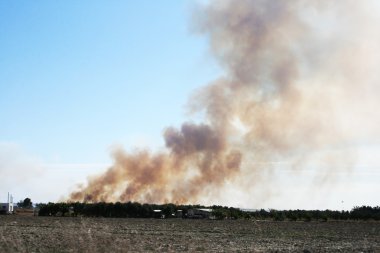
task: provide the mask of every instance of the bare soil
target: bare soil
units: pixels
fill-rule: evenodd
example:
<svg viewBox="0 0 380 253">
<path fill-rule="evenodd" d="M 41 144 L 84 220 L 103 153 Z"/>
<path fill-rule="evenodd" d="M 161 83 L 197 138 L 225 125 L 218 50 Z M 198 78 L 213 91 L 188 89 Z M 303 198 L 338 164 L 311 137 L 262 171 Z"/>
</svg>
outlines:
<svg viewBox="0 0 380 253">
<path fill-rule="evenodd" d="M 29 217 L 14 215 L 0 216 L 0 252 L 154 252 L 158 251 L 171 252 L 187 251 L 192 252 L 198 251 L 215 252 L 380 252 L 380 222 L 351 221 L 305 222 L 234 220 L 219 220 L 143 219 L 100 218 L 38 217 Z"/>
</svg>

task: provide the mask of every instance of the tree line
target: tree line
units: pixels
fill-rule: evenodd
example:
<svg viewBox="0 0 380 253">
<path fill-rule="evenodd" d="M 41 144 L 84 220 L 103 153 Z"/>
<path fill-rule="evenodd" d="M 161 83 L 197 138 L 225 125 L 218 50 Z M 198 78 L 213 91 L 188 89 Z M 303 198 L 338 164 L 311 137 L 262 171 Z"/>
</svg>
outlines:
<svg viewBox="0 0 380 253">
<path fill-rule="evenodd" d="M 135 218 L 141 218 L 178 217 L 187 218 L 188 210 L 204 208 L 212 209 L 212 217 L 216 219 L 245 219 L 268 220 L 283 221 L 287 220 L 294 221 L 308 221 L 317 220 L 321 221 L 334 220 L 380 220 L 380 206 L 373 207 L 369 206 L 354 207 L 351 211 L 317 210 L 263 210 L 265 209 L 245 211 L 236 208 L 224 206 L 216 206 L 186 205 L 164 204 L 160 205 L 156 204 L 141 204 L 137 202 L 131 202 L 123 203 L 119 202 L 113 203 L 107 203 L 103 202 L 95 203 L 82 203 L 78 202 L 70 203 L 50 203 L 44 204 L 38 204 L 39 212 L 37 213 L 41 216 L 72 216 L 95 217 Z"/>
<path fill-rule="evenodd" d="M 187 214 L 187 210 L 194 208 L 202 208 L 205 206 L 195 205 L 186 205 L 164 204 L 160 205 L 156 204 L 141 204 L 137 202 L 133 202 L 121 203 L 122 202 L 110 203 L 101 202 L 97 203 L 83 203 L 79 202 L 69 203 L 53 203 L 49 202 L 48 204 L 38 204 L 39 212 L 38 211 L 39 216 L 73 216 L 96 217 L 134 218 L 154 218 L 164 216 L 169 218 L 175 216 L 178 210 L 182 210 L 181 214 Z"/>
<path fill-rule="evenodd" d="M 283 221 L 287 220 L 294 221 L 310 221 L 314 220 L 316 221 L 339 220 L 380 220 L 380 206 L 373 207 L 369 206 L 358 206 L 349 211 L 325 210 L 276 210 L 272 209 L 268 210 L 243 211 L 239 209 L 223 207 L 214 209 L 214 214 L 215 212 L 217 218 L 241 218 L 261 220 L 268 220 Z"/>
</svg>

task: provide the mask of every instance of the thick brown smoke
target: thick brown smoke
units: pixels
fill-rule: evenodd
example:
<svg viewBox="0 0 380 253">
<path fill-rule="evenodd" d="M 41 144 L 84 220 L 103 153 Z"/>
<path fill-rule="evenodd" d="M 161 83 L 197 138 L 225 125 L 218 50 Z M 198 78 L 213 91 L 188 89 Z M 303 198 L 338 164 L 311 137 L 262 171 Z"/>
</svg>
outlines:
<svg viewBox="0 0 380 253">
<path fill-rule="evenodd" d="M 358 92 L 373 87 L 372 72 L 362 67 L 359 55 L 364 55 L 368 52 L 363 47 L 363 36 L 368 35 L 363 27 L 367 27 L 361 14 L 367 10 L 364 5 L 354 1 L 307 1 L 219 0 L 199 9 L 194 16 L 198 31 L 208 37 L 212 53 L 225 71 L 225 75 L 197 92 L 190 100 L 190 111 L 204 116 L 204 123 L 198 124 L 186 122 L 179 129 L 170 127 L 163 132 L 167 150 L 160 153 L 153 153 L 143 150 L 130 153 L 119 150 L 114 153 L 115 163 L 104 174 L 91 178 L 86 186 L 82 187 L 70 195 L 71 201 L 122 201 L 195 203 L 210 197 L 218 198 L 222 189 L 228 184 L 235 184 L 249 191 L 255 188 L 258 173 L 264 170 L 273 171 L 272 163 L 286 160 L 295 168 L 309 165 L 315 158 L 324 159 L 320 151 L 332 149 L 356 139 L 354 132 L 347 124 L 347 118 L 361 121 L 360 113 L 375 104 L 371 96 L 358 98 Z M 373 131 L 361 120 L 362 127 L 368 131 Z M 351 106 L 352 101 L 357 102 L 361 106 Z M 372 114 L 377 120 L 380 115 Z M 351 110 L 355 107 L 363 110 Z"/>
</svg>

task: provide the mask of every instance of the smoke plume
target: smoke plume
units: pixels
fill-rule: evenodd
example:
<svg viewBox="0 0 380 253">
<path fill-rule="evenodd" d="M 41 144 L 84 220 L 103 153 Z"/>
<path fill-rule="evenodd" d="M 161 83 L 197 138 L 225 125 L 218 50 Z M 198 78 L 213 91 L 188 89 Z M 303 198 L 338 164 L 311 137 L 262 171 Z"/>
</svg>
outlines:
<svg viewBox="0 0 380 253">
<path fill-rule="evenodd" d="M 286 161 L 295 171 L 300 167 L 307 167 L 317 161 L 325 161 L 331 165 L 323 173 L 326 179 L 335 165 L 343 163 L 349 167 L 353 162 L 340 153 L 332 158 L 339 148 L 359 141 L 378 138 L 379 113 L 371 109 L 379 103 L 374 95 L 379 89 L 375 66 L 379 66 L 380 38 L 371 1 L 305 1 L 219 0 L 198 8 L 194 15 L 194 21 L 197 32 L 208 37 L 211 52 L 224 71 L 224 75 L 199 90 L 190 98 L 189 107 L 193 114 L 201 115 L 204 123 L 185 122 L 180 128 L 170 127 L 164 130 L 165 151 L 153 153 L 142 149 L 133 153 L 117 149 L 113 154 L 115 162 L 104 174 L 90 178 L 87 184 L 70 195 L 70 201 L 122 201 L 194 203 L 210 198 L 218 199 L 224 187 L 231 184 L 246 191 L 254 191 L 258 184 L 258 180 L 263 180 L 259 174 L 265 172 L 267 181 L 277 168 L 273 164 Z"/>
</svg>

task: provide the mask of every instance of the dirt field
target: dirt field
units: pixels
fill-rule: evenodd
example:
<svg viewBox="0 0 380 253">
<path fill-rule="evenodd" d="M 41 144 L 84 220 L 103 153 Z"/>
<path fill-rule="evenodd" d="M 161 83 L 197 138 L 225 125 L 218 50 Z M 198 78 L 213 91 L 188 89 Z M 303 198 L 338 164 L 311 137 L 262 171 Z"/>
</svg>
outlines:
<svg viewBox="0 0 380 253">
<path fill-rule="evenodd" d="M 234 220 L 212 221 L 213 220 L 151 219 L 72 218 L 46 217 L 26 217 L 14 215 L 12 216 L 0 216 L 0 252 L 131 252 L 168 251 L 172 252 L 185 251 L 229 252 L 233 251 L 248 252 L 277 252 L 380 252 L 380 222 L 284 222 Z"/>
</svg>

